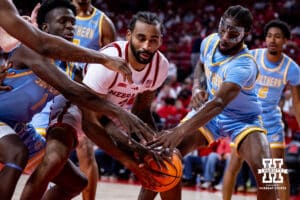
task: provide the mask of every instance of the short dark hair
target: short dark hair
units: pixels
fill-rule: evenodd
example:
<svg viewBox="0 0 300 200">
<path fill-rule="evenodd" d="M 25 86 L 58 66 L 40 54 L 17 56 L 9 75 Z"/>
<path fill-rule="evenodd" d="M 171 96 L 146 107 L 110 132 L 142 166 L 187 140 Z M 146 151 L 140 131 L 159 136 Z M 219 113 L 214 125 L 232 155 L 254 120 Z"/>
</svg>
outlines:
<svg viewBox="0 0 300 200">
<path fill-rule="evenodd" d="M 62 7 L 65 8 L 72 10 L 72 11 L 76 17 L 76 7 L 72 4 L 70 0 L 43 0 L 41 6 L 39 9 L 37 15 L 37 23 L 39 28 L 41 28 L 43 23 L 45 22 L 46 15 L 52 10 L 56 8 Z"/>
<path fill-rule="evenodd" d="M 137 13 L 132 17 L 132 18 L 128 26 L 128 29 L 131 31 L 133 31 L 135 27 L 137 21 L 140 21 L 148 24 L 155 25 L 159 24 L 160 26 L 160 30 L 163 35 L 164 31 L 164 27 L 163 24 L 160 20 L 158 16 L 154 13 L 145 11 L 141 11 Z"/>
<path fill-rule="evenodd" d="M 236 6 L 231 6 L 224 12 L 223 16 L 224 20 L 226 18 L 230 18 L 234 20 L 238 25 L 243 27 L 245 28 L 245 32 L 249 32 L 251 29 L 253 21 L 253 17 L 251 13 L 248 8 L 246 8 L 240 5 L 234 5 Z"/>
<path fill-rule="evenodd" d="M 278 19 L 274 19 L 276 20 L 272 20 L 265 25 L 264 28 L 264 35 L 266 38 L 269 29 L 273 27 L 275 27 L 281 29 L 281 31 L 282 31 L 285 38 L 290 39 L 291 33 L 290 29 L 287 23 Z"/>
</svg>

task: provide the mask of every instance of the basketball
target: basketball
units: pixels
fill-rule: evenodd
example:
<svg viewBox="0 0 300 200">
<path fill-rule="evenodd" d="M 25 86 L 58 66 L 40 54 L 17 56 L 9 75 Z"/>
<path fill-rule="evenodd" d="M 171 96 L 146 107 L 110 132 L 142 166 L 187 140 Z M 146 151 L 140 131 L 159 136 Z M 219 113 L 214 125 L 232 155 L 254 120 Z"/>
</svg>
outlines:
<svg viewBox="0 0 300 200">
<path fill-rule="evenodd" d="M 180 181 L 182 176 L 182 165 L 181 156 L 178 150 L 173 152 L 170 164 L 168 161 L 164 161 L 166 168 L 162 167 L 161 166 L 161 170 L 159 167 L 155 162 L 153 158 L 151 157 L 146 158 L 145 161 L 148 165 L 153 173 L 151 177 L 162 185 L 152 190 L 158 192 L 163 192 L 171 189 L 177 185 Z"/>
</svg>

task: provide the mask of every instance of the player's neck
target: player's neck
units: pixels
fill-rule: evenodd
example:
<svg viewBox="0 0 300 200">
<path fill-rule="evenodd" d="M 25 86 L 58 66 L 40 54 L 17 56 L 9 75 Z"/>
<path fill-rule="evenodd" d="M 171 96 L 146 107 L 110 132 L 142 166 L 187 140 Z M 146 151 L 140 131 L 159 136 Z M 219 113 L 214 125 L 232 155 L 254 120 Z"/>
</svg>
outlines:
<svg viewBox="0 0 300 200">
<path fill-rule="evenodd" d="M 142 71 L 146 66 L 146 64 L 142 64 L 137 62 L 134 58 L 130 57 L 128 58 L 129 60 L 128 61 L 132 68 L 137 71 Z"/>
<path fill-rule="evenodd" d="M 85 4 L 87 5 L 82 5 L 77 7 L 77 16 L 82 17 L 87 17 L 91 15 L 92 15 L 94 9 L 91 4 Z"/>
<path fill-rule="evenodd" d="M 279 52 L 276 54 L 271 54 L 269 51 L 267 54 L 267 58 L 269 61 L 274 63 L 279 62 L 282 58 L 282 54 L 283 53 Z"/>
</svg>

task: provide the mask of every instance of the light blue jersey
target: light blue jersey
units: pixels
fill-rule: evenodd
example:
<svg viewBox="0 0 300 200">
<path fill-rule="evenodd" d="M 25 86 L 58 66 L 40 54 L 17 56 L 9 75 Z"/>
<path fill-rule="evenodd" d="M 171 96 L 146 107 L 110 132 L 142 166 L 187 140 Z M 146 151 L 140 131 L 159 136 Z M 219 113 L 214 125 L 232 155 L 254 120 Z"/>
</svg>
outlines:
<svg viewBox="0 0 300 200">
<path fill-rule="evenodd" d="M 41 150 L 45 147 L 46 143 L 44 138 L 43 138 L 37 133 L 35 131 L 32 126 L 28 125 L 27 122 L 29 122 L 34 114 L 40 111 L 45 106 L 46 102 L 50 101 L 58 92 L 39 78 L 29 69 L 8 69 L 8 75 L 3 82 L 5 86 L 6 85 L 12 86 L 13 89 L 9 91 L 0 91 L 0 125 L 4 132 L 0 132 L 0 136 L 13 133 L 13 132 L 5 132 L 5 130 L 10 130 L 4 126 L 11 127 L 13 131 L 19 136 L 27 148 L 29 153 L 29 158 L 31 158 Z"/>
<path fill-rule="evenodd" d="M 230 56 L 224 55 L 218 50 L 219 38 L 218 34 L 212 34 L 202 41 L 200 53 L 200 59 L 204 66 L 207 82 L 207 91 L 209 96 L 209 100 L 213 99 L 223 82 L 228 82 L 236 84 L 240 86 L 241 90 L 237 97 L 224 108 L 223 112 L 214 118 L 203 127 L 202 127 L 200 131 L 207 139 L 209 143 L 220 137 L 230 136 L 232 141 L 237 144 L 248 134 L 255 131 L 264 131 L 261 126 L 261 122 L 258 117 L 261 113 L 261 107 L 256 95 L 254 86 L 258 73 L 258 69 L 254 60 L 246 46 L 243 47 L 236 55 Z M 195 111 L 191 111 L 186 118 L 189 118 L 195 114 Z"/>
<path fill-rule="evenodd" d="M 102 22 L 104 14 L 99 10 L 94 7 L 93 8 L 93 12 L 91 16 L 87 17 L 82 17 L 76 16 L 76 22 L 75 33 L 73 41 L 75 44 L 86 47 L 91 49 L 98 50 L 100 49 L 100 45 L 101 33 Z"/>
<path fill-rule="evenodd" d="M 0 120 L 9 123 L 22 122 L 26 122 L 30 121 L 33 115 L 41 110 L 49 100 L 51 100 L 57 92 L 54 89 L 39 78 L 29 69 L 8 69 L 8 75 L 2 84 L 12 86 L 13 89 L 10 91 L 0 91 Z"/>
<path fill-rule="evenodd" d="M 275 63 L 271 62 L 267 59 L 267 49 L 256 49 L 251 51 L 256 61 L 259 68 L 259 76 L 256 82 L 256 86 L 255 86 L 259 101 L 261 102 L 263 112 L 262 113 L 263 126 L 267 129 L 267 134 L 268 140 L 274 148 L 278 147 L 280 148 L 284 147 L 284 138 L 283 131 L 284 125 L 282 121 L 281 111 L 278 105 L 282 94 L 285 87 L 288 84 L 295 86 L 300 84 L 300 68 L 291 58 L 284 54 L 282 54 L 282 58 L 279 62 Z"/>
<path fill-rule="evenodd" d="M 91 16 L 87 17 L 82 17 L 76 16 L 76 20 L 75 33 L 73 43 L 88 48 L 96 50 L 100 49 L 101 30 L 103 17 L 105 15 L 101 11 L 94 7 L 93 8 L 93 12 Z M 43 110 L 39 114 L 35 115 L 31 123 L 36 129 L 40 134 L 45 135 L 45 130 L 48 126 L 49 122 L 50 108 L 52 102 L 49 102 Z M 65 71 L 69 71 L 69 75 L 74 79 L 74 73 L 72 73 L 72 69 L 75 68 L 70 66 L 62 68 Z M 79 68 L 83 69 L 86 63 L 75 63 Z"/>
</svg>

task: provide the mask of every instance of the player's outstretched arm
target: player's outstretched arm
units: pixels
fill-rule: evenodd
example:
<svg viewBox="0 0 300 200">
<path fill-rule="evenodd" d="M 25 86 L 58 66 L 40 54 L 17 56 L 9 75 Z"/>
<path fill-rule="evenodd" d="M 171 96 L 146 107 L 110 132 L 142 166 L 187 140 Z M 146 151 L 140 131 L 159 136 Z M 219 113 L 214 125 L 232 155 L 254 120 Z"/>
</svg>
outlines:
<svg viewBox="0 0 300 200">
<path fill-rule="evenodd" d="M 173 149 L 178 146 L 185 137 L 190 134 L 194 133 L 194 131 L 206 124 L 210 120 L 217 115 L 221 113 L 226 106 L 240 93 L 241 87 L 234 83 L 227 82 L 223 83 L 213 99 L 204 104 L 193 117 L 174 128 L 170 130 L 163 131 L 163 132 L 159 138 L 147 144 L 151 147 L 154 148 L 161 146 Z"/>
<path fill-rule="evenodd" d="M 140 120 L 134 115 L 106 100 L 97 94 L 87 87 L 72 80 L 62 71 L 53 64 L 51 64 L 50 59 L 44 57 L 38 54 L 29 48 L 23 45 L 18 48 L 12 56 L 9 61 L 14 63 L 14 65 L 22 66 L 23 65 L 27 66 L 32 69 L 34 73 L 61 93 L 73 103 L 96 112 L 103 113 L 101 114 L 106 115 L 110 118 L 117 124 L 124 127 L 126 131 L 139 133 L 141 132 L 148 131 L 149 128 Z"/>
<path fill-rule="evenodd" d="M 74 44 L 56 36 L 47 34 L 48 33 L 43 32 L 31 24 L 27 22 L 19 16 L 17 11 L 13 4 L 8 0 L 0 0 L 0 26 L 4 28 L 7 32 L 27 46 L 32 49 L 44 56 L 66 61 L 73 61 L 95 63 L 100 63 L 104 65 L 108 68 L 114 71 L 120 72 L 123 76 L 131 81 L 131 72 L 126 63 L 123 59 L 119 58 L 115 58 L 104 55 L 97 51 L 74 45 Z"/>
</svg>

